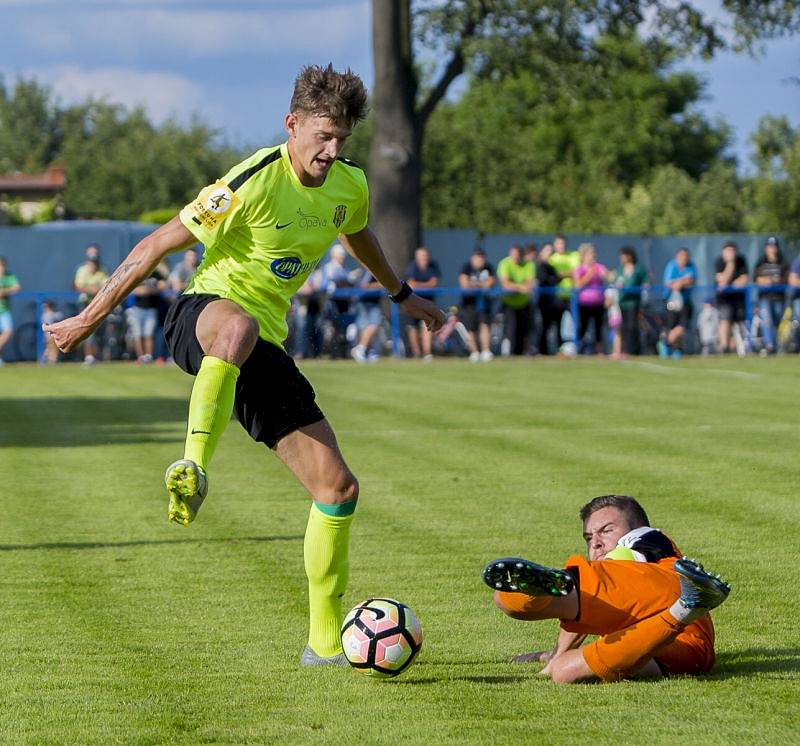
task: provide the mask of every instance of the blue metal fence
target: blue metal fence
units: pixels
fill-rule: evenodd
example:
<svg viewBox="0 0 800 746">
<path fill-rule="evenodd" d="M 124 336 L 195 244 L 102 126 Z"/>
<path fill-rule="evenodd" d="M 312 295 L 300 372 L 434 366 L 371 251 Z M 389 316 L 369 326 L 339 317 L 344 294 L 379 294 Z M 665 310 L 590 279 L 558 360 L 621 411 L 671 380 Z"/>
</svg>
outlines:
<svg viewBox="0 0 800 746">
<path fill-rule="evenodd" d="M 5 357 L 11 359 L 31 360 L 34 346 L 37 360 L 41 360 L 45 346 L 45 336 L 41 329 L 42 308 L 45 302 L 54 303 L 66 317 L 78 311 L 78 293 L 73 291 L 29 292 L 22 291 L 11 298 L 17 334 L 21 337 Z M 747 350 L 752 350 L 751 330 L 757 298 L 764 293 L 785 293 L 785 305 L 791 304 L 794 295 L 800 296 L 800 288 L 781 285 L 768 287 L 750 284 L 745 286 L 723 288 L 725 294 L 744 297 L 744 321 L 743 328 Z M 499 288 L 488 290 L 467 290 L 456 286 L 425 289 L 426 295 L 436 299 L 440 305 L 458 307 L 464 296 L 483 296 L 496 306 L 496 312 L 502 309 L 502 297 L 508 293 Z M 670 290 L 663 286 L 654 285 L 640 288 L 625 288 L 626 295 L 640 295 L 642 307 L 654 313 L 663 313 Z M 403 351 L 400 306 L 389 303 L 389 318 L 394 355 L 399 357 Z M 363 297 L 385 297 L 382 291 L 366 291 L 355 288 L 341 288 L 326 297 L 333 299 L 349 299 L 356 301 Z M 573 343 L 578 347 L 579 290 L 573 288 L 570 292 L 569 307 L 573 320 Z M 715 299 L 720 289 L 713 285 L 696 285 L 689 289 L 693 298 Z M 542 294 L 564 294 L 564 288 L 536 288 L 530 296 L 533 305 Z M 620 289 L 608 284 L 604 289 Z"/>
</svg>

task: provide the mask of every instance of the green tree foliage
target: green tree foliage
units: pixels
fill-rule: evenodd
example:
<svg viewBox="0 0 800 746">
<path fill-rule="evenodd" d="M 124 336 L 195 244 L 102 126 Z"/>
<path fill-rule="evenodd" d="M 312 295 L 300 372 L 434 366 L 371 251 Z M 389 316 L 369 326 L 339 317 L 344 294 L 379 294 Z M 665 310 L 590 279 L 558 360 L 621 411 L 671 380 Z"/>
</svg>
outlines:
<svg viewBox="0 0 800 746">
<path fill-rule="evenodd" d="M 145 211 L 186 203 L 206 184 L 224 174 L 241 155 L 216 143 L 216 132 L 197 120 L 184 127 L 172 121 L 156 127 L 141 109 L 128 110 L 119 105 L 95 101 L 61 109 L 52 103 L 52 93 L 33 81 L 18 81 L 11 96 L 0 88 L 0 168 L 4 171 L 40 171 L 55 160 L 66 168 L 65 206 L 68 214 L 80 217 L 100 217 L 114 219 L 135 219 Z"/>
<path fill-rule="evenodd" d="M 477 77 L 459 101 L 441 105 L 430 121 L 423 161 L 423 222 L 432 227 L 476 227 L 482 231 L 601 231 L 608 230 L 654 232 L 713 229 L 700 226 L 706 218 L 721 230 L 732 230 L 739 219 L 729 200 L 736 191 L 735 171 L 721 159 L 730 134 L 725 124 L 708 122 L 691 108 L 703 92 L 700 82 L 692 74 L 668 72 L 662 52 L 644 44 L 631 33 L 599 38 L 583 62 L 574 84 L 555 92 L 529 71 L 497 79 Z M 725 188 L 709 207 L 691 205 L 690 192 L 709 192 L 724 184 Z M 670 180 L 674 180 L 674 192 L 667 193 Z"/>
<path fill-rule="evenodd" d="M 0 79 L 0 174 L 18 171 L 29 172 L 42 171 L 57 155 L 60 136 L 60 113 L 52 102 L 48 89 L 33 80 L 28 81 L 19 79 L 11 91 Z"/>
<path fill-rule="evenodd" d="M 754 161 L 758 173 L 748 181 L 746 188 L 747 213 L 745 219 L 745 227 L 749 230 L 763 232 L 780 232 L 793 238 L 800 237 L 800 127 L 794 129 L 785 117 L 763 117 L 751 139 L 755 147 Z"/>
</svg>

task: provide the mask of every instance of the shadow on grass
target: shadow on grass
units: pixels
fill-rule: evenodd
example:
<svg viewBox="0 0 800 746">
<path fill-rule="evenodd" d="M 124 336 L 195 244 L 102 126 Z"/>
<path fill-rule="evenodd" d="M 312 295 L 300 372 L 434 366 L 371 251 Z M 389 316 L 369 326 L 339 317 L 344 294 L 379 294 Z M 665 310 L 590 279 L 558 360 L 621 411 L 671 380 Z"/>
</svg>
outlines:
<svg viewBox="0 0 800 746">
<path fill-rule="evenodd" d="M 56 397 L 52 398 L 23 398 L 0 399 L 0 447 L 66 447 L 126 444 L 149 442 L 175 443 L 183 441 L 188 404 L 186 399 L 160 397 L 126 398 L 79 398 Z M 175 436 L 163 430 L 165 423 L 176 427 Z"/>
<path fill-rule="evenodd" d="M 302 535 L 295 536 L 265 536 L 218 538 L 154 539 L 150 540 L 146 539 L 115 542 L 52 542 L 28 544 L 0 544 L 0 552 L 43 550 L 79 550 L 163 545 L 217 543 L 264 542 L 297 541 L 304 539 Z"/>
<path fill-rule="evenodd" d="M 448 682 L 461 681 L 484 684 L 497 685 L 516 684 L 524 681 L 528 681 L 531 677 L 517 674 L 510 674 L 506 675 L 487 675 L 424 677 L 412 679 L 396 679 L 389 682 L 396 685 L 411 686 L 427 685 Z"/>
<path fill-rule="evenodd" d="M 776 673 L 785 675 L 795 679 L 800 672 L 800 648 L 752 648 L 738 651 L 725 651 L 718 654 L 716 665 L 712 672 L 700 678 L 709 679 L 718 679 Z"/>
</svg>

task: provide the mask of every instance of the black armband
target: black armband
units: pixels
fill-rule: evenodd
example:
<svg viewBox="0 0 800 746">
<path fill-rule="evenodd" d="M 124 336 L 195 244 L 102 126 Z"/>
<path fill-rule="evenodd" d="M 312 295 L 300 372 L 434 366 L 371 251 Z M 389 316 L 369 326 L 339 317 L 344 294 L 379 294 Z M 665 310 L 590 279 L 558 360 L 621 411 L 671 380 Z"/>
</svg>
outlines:
<svg viewBox="0 0 800 746">
<path fill-rule="evenodd" d="M 407 299 L 413 292 L 412 288 L 408 284 L 407 282 L 403 281 L 400 290 L 394 295 L 389 295 L 390 300 L 395 303 L 401 303 Z"/>
</svg>

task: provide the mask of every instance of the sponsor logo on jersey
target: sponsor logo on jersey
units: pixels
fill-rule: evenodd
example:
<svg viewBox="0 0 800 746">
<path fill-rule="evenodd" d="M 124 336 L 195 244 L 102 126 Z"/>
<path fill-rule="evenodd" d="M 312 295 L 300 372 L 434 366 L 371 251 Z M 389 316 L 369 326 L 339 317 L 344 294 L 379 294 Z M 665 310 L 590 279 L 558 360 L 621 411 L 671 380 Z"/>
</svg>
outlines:
<svg viewBox="0 0 800 746">
<path fill-rule="evenodd" d="M 212 212 L 218 215 L 224 214 L 230 207 L 232 197 L 230 192 L 226 186 L 225 188 L 216 188 L 210 193 L 206 201 L 206 207 Z"/>
<path fill-rule="evenodd" d="M 347 205 L 341 204 L 335 207 L 333 218 L 334 225 L 338 228 L 342 225 L 346 217 Z"/>
<path fill-rule="evenodd" d="M 303 213 L 302 209 L 298 209 L 297 213 L 299 217 L 298 226 L 303 229 L 323 228 L 327 226 L 327 220 L 324 219 L 312 214 Z"/>
<path fill-rule="evenodd" d="M 301 274 L 310 272 L 317 264 L 319 259 L 307 262 L 302 262 L 298 257 L 290 256 L 276 259 L 270 264 L 270 268 L 275 275 L 282 279 L 289 280 Z"/>
<path fill-rule="evenodd" d="M 186 207 L 193 222 L 209 230 L 215 229 L 217 225 L 227 217 L 240 202 L 238 198 L 224 182 L 218 181 L 203 189 L 195 200 Z"/>
</svg>

